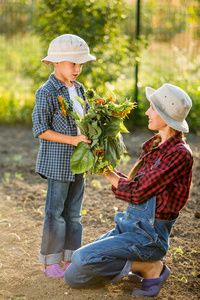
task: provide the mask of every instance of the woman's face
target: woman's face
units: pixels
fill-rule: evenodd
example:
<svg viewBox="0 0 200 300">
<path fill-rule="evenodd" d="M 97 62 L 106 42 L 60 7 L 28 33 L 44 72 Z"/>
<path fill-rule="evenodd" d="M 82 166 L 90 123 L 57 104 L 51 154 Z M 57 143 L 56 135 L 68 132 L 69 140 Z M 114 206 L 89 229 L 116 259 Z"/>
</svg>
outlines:
<svg viewBox="0 0 200 300">
<path fill-rule="evenodd" d="M 158 131 L 162 130 L 166 127 L 168 127 L 168 126 L 157 112 L 153 105 L 154 104 L 150 104 L 150 106 L 148 110 L 147 110 L 145 114 L 148 116 L 149 120 L 148 127 L 150 130 L 154 130 Z"/>
</svg>

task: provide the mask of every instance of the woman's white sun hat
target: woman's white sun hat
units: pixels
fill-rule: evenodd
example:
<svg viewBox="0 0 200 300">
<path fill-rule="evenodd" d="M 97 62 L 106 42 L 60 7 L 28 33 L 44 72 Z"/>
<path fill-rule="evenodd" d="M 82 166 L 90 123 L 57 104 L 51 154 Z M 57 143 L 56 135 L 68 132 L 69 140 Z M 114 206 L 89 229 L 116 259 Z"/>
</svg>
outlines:
<svg viewBox="0 0 200 300">
<path fill-rule="evenodd" d="M 60 36 L 59 36 L 53 40 L 51 42 L 48 49 L 48 54 L 45 58 L 41 60 L 44 64 L 48 65 L 52 62 L 56 62 L 69 61 L 74 63 L 81 64 L 87 62 L 87 61 L 96 60 L 96 57 L 91 55 L 87 43 L 81 38 L 75 35 L 71 34 L 64 34 Z"/>
<path fill-rule="evenodd" d="M 158 89 L 156 90 L 150 87 L 146 87 L 146 96 L 148 100 L 152 103 L 159 115 L 160 115 L 167 125 L 176 130 L 184 132 L 189 132 L 189 127 L 185 119 L 187 116 L 192 106 L 192 101 L 185 91 L 178 87 L 174 85 L 166 83 Z"/>
</svg>

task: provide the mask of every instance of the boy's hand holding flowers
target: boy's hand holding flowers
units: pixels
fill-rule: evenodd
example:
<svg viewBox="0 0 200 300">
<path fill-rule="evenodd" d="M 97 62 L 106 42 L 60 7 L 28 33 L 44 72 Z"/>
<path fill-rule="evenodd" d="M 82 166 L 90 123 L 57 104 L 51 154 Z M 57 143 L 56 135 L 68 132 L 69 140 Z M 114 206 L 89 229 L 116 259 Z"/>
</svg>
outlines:
<svg viewBox="0 0 200 300">
<path fill-rule="evenodd" d="M 73 145 L 76 146 L 81 142 L 84 142 L 90 144 L 91 142 L 88 138 L 88 137 L 82 134 L 81 135 L 77 135 L 76 138 L 76 139 Z"/>
</svg>

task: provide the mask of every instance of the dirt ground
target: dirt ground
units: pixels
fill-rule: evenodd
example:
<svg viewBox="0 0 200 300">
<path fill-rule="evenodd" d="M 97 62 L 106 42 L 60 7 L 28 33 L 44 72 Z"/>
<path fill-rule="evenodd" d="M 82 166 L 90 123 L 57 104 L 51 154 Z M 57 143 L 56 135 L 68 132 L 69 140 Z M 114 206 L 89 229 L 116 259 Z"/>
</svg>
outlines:
<svg viewBox="0 0 200 300">
<path fill-rule="evenodd" d="M 96 299 L 112 299 L 121 300 L 132 299 L 132 289 L 140 285 L 128 282 L 126 278 L 117 285 L 107 284 L 90 289 L 74 290 L 67 286 L 64 279 L 46 277 L 42 271 L 42 267 L 38 260 L 43 224 L 46 187 L 46 181 L 40 178 L 35 172 L 35 162 L 38 149 L 38 140 L 33 138 L 32 129 L 28 127 L 13 127 L 0 125 L 0 300 L 37 300 L 46 299 L 51 300 Z M 199 237 L 200 213 L 200 136 L 188 133 L 187 140 L 193 150 L 194 158 L 194 168 L 192 186 L 189 200 L 182 212 L 171 234 L 170 249 L 163 261 L 171 268 L 171 275 L 156 299 L 200 299 L 200 241 Z M 82 211 L 82 222 L 84 227 L 83 238 L 83 244 L 90 242 L 96 238 L 114 227 L 114 216 L 116 211 L 125 211 L 126 203 L 114 198 L 108 183 L 102 176 L 94 176 L 87 179 L 85 196 Z M 124 136 L 129 158 L 124 159 L 118 168 L 126 174 L 130 168 L 131 164 L 135 162 L 141 151 L 141 144 L 153 134 L 146 130 Z"/>
</svg>

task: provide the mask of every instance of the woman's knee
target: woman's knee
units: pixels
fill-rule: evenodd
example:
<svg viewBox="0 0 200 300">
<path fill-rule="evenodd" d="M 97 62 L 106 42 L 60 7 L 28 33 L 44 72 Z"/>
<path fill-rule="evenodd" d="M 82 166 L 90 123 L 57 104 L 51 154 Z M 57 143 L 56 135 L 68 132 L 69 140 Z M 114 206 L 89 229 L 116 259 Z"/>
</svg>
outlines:
<svg viewBox="0 0 200 300">
<path fill-rule="evenodd" d="M 65 273 L 65 281 L 67 284 L 68 285 L 72 288 L 77 289 L 82 288 L 82 286 L 81 281 L 79 277 L 80 277 L 80 274 L 73 265 L 72 263 L 66 270 Z"/>
<path fill-rule="evenodd" d="M 81 272 L 83 268 L 85 259 L 86 259 L 85 253 L 82 249 L 84 248 L 81 248 L 77 250 L 73 253 L 72 258 L 72 262 L 75 268 Z"/>
<path fill-rule="evenodd" d="M 77 289 L 82 289 L 82 288 L 96 284 L 100 282 L 102 282 L 102 278 L 95 277 L 86 275 L 87 274 L 82 274 L 71 264 L 67 269 L 65 272 L 65 280 L 68 285 L 72 288 Z"/>
<path fill-rule="evenodd" d="M 80 248 L 73 253 L 72 258 L 72 262 L 70 266 L 66 269 L 65 274 L 65 280 L 68 285 L 72 288 L 77 289 L 83 288 L 89 284 L 91 283 L 92 284 L 95 279 L 95 277 L 93 280 L 93 276 L 87 275 L 87 267 L 85 267 L 85 263 L 84 263 L 87 258 L 85 251 L 83 251 L 83 248 Z"/>
<path fill-rule="evenodd" d="M 96 254 L 94 247 L 93 248 L 91 243 L 91 245 L 87 245 L 83 247 L 80 248 L 73 253 L 72 258 L 72 263 L 73 265 L 80 273 L 88 275 L 93 275 L 93 267 L 95 270 L 96 266 L 98 260 L 99 261 L 98 255 L 97 257 Z"/>
</svg>

